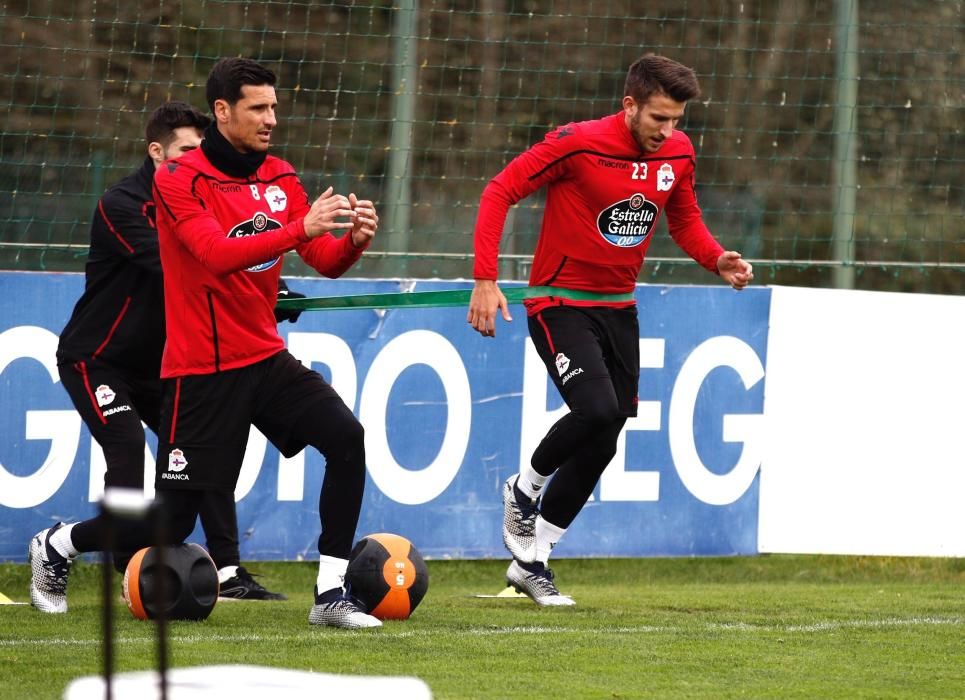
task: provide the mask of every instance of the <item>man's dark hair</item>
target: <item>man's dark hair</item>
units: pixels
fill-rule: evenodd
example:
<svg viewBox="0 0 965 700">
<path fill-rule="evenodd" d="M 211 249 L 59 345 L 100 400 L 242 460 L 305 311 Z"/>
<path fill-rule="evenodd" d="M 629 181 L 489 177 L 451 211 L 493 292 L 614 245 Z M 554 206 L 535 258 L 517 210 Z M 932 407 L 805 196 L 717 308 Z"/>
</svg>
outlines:
<svg viewBox="0 0 965 700">
<path fill-rule="evenodd" d="M 242 89 L 244 85 L 259 86 L 266 85 L 275 86 L 276 76 L 273 71 L 250 59 L 238 57 L 223 58 L 217 62 L 209 74 L 206 85 L 206 96 L 210 110 L 214 111 L 215 100 L 222 99 L 232 106 L 242 97 Z"/>
<path fill-rule="evenodd" d="M 690 68 L 668 58 L 650 53 L 641 57 L 630 66 L 625 83 L 624 94 L 630 96 L 638 103 L 644 103 L 654 94 L 661 93 L 678 102 L 686 102 L 700 95 L 700 89 L 695 72 Z"/>
<path fill-rule="evenodd" d="M 169 101 L 161 105 L 154 110 L 146 125 L 145 134 L 148 143 L 159 142 L 165 149 L 174 139 L 176 129 L 182 127 L 193 127 L 203 132 L 207 126 L 211 123 L 211 119 L 186 102 L 180 101 Z"/>
</svg>

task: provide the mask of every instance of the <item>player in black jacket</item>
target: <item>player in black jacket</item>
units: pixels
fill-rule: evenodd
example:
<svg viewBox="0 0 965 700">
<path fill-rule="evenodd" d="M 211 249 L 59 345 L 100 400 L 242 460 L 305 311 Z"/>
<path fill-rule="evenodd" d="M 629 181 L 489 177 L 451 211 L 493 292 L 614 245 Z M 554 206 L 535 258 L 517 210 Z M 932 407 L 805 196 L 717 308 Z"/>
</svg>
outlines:
<svg viewBox="0 0 965 700">
<path fill-rule="evenodd" d="M 95 440 L 102 446 L 106 463 L 105 487 L 144 488 L 145 438 L 142 421 L 156 433 L 159 420 L 161 359 L 165 338 L 163 287 L 152 190 L 154 171 L 165 161 L 198 147 L 209 118 L 184 102 L 167 102 L 154 111 L 146 127 L 148 155 L 140 169 L 108 189 L 99 201 L 93 217 L 85 289 L 61 335 L 57 355 L 60 379 Z M 233 494 L 209 491 L 200 514 L 209 552 L 219 570 L 221 597 L 277 601 L 285 596 L 264 589 L 240 563 L 237 520 Z M 85 528 L 83 522 L 73 537 L 80 543 L 86 537 L 97 539 L 100 527 Z M 122 571 L 132 553 L 115 553 L 115 566 Z M 88 542 L 86 549 L 99 550 L 100 542 Z M 298 315 L 277 313 L 292 322 Z M 283 286 L 279 294 L 297 295 Z"/>
</svg>

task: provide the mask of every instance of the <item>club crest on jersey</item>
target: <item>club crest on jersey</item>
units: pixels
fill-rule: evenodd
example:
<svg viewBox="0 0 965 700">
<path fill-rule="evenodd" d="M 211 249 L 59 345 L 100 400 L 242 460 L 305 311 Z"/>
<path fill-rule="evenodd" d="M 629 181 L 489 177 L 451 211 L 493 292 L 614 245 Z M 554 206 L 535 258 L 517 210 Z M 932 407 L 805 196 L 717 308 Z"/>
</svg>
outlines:
<svg viewBox="0 0 965 700">
<path fill-rule="evenodd" d="M 95 395 L 98 406 L 101 407 L 108 405 L 114 401 L 116 394 L 108 385 L 102 384 L 97 387 L 95 391 Z"/>
<path fill-rule="evenodd" d="M 566 372 L 570 364 L 570 359 L 563 353 L 561 352 L 556 355 L 555 359 L 555 363 L 559 374 L 561 376 Z"/>
<path fill-rule="evenodd" d="M 675 174 L 672 167 L 669 163 L 665 163 L 658 169 L 657 176 L 657 191 L 669 191 L 672 187 L 675 180 Z"/>
<path fill-rule="evenodd" d="M 175 472 L 182 472 L 187 467 L 188 463 L 182 450 L 178 448 L 175 448 L 170 451 L 168 458 L 168 471 Z"/>
<path fill-rule="evenodd" d="M 262 212 L 257 212 L 248 220 L 235 225 L 228 234 L 227 238 L 236 238 L 257 235 L 263 232 L 281 228 L 282 224 Z M 279 262 L 280 257 L 276 257 L 275 259 L 247 268 L 247 272 L 261 272 L 269 269 Z"/>
<path fill-rule="evenodd" d="M 271 185 L 265 189 L 265 198 L 272 212 L 279 212 L 284 210 L 287 205 L 287 194 L 278 185 Z"/>
<path fill-rule="evenodd" d="M 649 201 L 639 192 L 626 199 L 622 200 L 611 205 L 605 209 L 598 215 L 597 222 L 598 229 L 605 240 L 618 247 L 629 248 L 638 246 L 644 242 L 651 232 L 658 215 L 658 210 L 655 204 Z"/>
</svg>

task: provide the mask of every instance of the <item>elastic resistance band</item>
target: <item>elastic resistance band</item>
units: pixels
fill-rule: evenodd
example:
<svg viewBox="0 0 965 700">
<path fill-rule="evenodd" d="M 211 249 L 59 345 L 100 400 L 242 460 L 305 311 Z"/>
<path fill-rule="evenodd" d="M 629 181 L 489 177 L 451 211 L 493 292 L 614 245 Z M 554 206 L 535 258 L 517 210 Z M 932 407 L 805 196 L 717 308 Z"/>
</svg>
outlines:
<svg viewBox="0 0 965 700">
<path fill-rule="evenodd" d="M 464 306 L 469 305 L 472 289 L 414 292 L 384 293 L 308 298 L 291 298 L 278 300 L 276 306 L 279 310 L 320 310 L 415 308 Z M 615 294 L 603 294 L 585 291 L 542 286 L 543 287 L 513 287 L 501 290 L 509 303 L 518 303 L 526 299 L 541 297 L 558 297 L 573 300 L 612 303 L 625 303 L 634 301 L 633 293 Z"/>
</svg>

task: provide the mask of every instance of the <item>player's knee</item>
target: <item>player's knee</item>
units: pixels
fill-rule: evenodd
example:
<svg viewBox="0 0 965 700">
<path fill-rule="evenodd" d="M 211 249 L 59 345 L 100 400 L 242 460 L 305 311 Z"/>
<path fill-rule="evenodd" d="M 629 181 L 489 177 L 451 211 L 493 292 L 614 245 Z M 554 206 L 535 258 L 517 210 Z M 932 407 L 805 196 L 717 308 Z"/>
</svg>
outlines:
<svg viewBox="0 0 965 700">
<path fill-rule="evenodd" d="M 600 454 L 600 460 L 603 465 L 602 471 L 616 455 L 618 438 L 627 420 L 627 416 L 618 413 L 616 418 L 603 428 L 597 442 L 598 447 Z"/>
<path fill-rule="evenodd" d="M 604 429 L 615 423 L 622 417 L 616 401 L 607 401 L 604 397 L 597 400 L 586 402 L 577 408 L 576 410 L 581 416 L 583 420 L 595 430 Z"/>
<path fill-rule="evenodd" d="M 345 422 L 340 433 L 340 440 L 337 449 L 345 461 L 351 463 L 364 464 L 364 429 L 361 423 L 357 420 Z"/>
<path fill-rule="evenodd" d="M 105 486 L 111 487 L 142 488 L 143 484 L 145 461 L 145 444 L 143 438 L 139 441 L 131 440 L 120 441 L 102 446 L 106 465 Z"/>
<path fill-rule="evenodd" d="M 143 433 L 139 435 L 133 434 L 114 439 L 101 445 L 109 468 L 112 461 L 124 464 L 131 463 L 138 463 L 143 466 L 145 451 L 145 439 Z"/>
<path fill-rule="evenodd" d="M 346 443 L 355 446 L 360 447 L 364 446 L 364 427 L 353 415 L 352 420 L 345 421 L 342 427 L 342 432 Z"/>
<path fill-rule="evenodd" d="M 362 424 L 347 410 L 337 421 L 335 425 L 329 425 L 325 438 L 317 442 L 315 446 L 325 456 L 327 464 L 341 468 L 352 467 L 364 469 L 364 429 Z"/>
<path fill-rule="evenodd" d="M 575 386 L 568 397 L 568 401 L 574 414 L 578 415 L 582 422 L 594 430 L 600 430 L 613 424 L 621 418 L 621 412 L 615 395 L 609 382 L 590 380 Z"/>
<path fill-rule="evenodd" d="M 192 533 L 195 527 L 194 521 L 189 524 L 184 521 L 175 521 L 170 523 L 170 535 L 169 540 L 171 544 L 180 544 L 187 540 Z"/>
<path fill-rule="evenodd" d="M 357 418 L 347 408 L 332 417 L 329 427 L 331 433 L 335 438 L 334 442 L 342 449 L 364 449 L 364 428 Z"/>
<path fill-rule="evenodd" d="M 193 490 L 173 490 L 160 492 L 161 506 L 161 514 L 163 525 L 163 536 L 165 541 L 171 544 L 179 544 L 185 541 L 192 533 L 196 525 L 199 511 L 205 492 Z"/>
<path fill-rule="evenodd" d="M 600 471 L 600 474 L 615 456 L 617 451 L 616 448 L 616 442 L 614 441 L 611 443 L 607 443 L 606 445 L 602 445 L 599 449 L 599 463 L 603 465 Z"/>
</svg>

